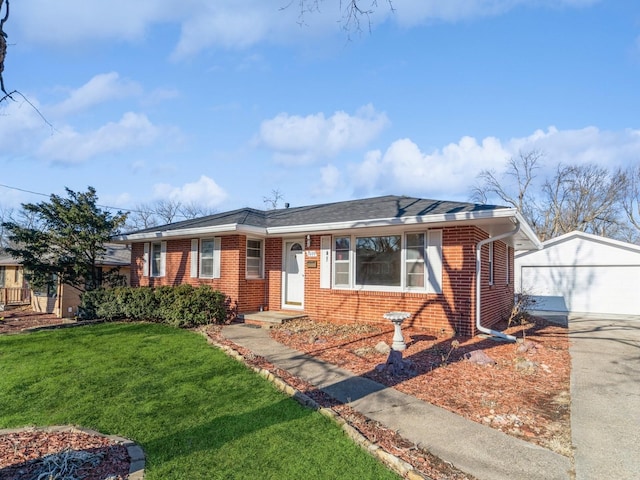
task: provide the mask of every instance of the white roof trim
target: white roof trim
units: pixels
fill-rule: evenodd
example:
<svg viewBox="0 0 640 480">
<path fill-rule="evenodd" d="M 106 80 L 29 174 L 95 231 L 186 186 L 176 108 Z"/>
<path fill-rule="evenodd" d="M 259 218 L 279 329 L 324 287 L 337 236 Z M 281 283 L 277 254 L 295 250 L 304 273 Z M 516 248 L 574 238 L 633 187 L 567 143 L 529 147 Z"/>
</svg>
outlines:
<svg viewBox="0 0 640 480">
<path fill-rule="evenodd" d="M 495 220 L 500 219 L 512 219 L 521 223 L 521 232 L 536 249 L 541 249 L 542 245 L 533 231 L 526 221 L 515 208 L 503 208 L 495 210 L 485 210 L 474 212 L 462 212 L 397 218 L 397 217 L 338 222 L 293 225 L 265 228 L 239 224 L 235 223 L 215 226 L 147 232 L 114 237 L 112 241 L 118 242 L 149 241 L 171 238 L 188 238 L 201 237 L 207 235 L 238 232 L 265 237 L 270 235 L 303 234 L 314 232 L 342 231 L 362 228 L 381 227 L 445 224 Z"/>
<path fill-rule="evenodd" d="M 351 221 L 314 224 L 307 224 L 267 228 L 267 234 L 274 234 L 299 233 L 319 231 L 343 230 L 387 226 L 396 226 L 435 223 L 445 223 L 469 220 L 479 220 L 509 217 L 513 217 L 516 209 L 501 209 L 497 215 L 497 211 L 463 212 L 451 214 L 443 214 L 419 216 L 397 218 L 397 217 Z"/>
<path fill-rule="evenodd" d="M 556 244 L 568 241 L 574 238 L 580 238 L 586 240 L 608 245 L 618 248 L 634 251 L 640 253 L 640 246 L 638 245 L 613 239 L 576 230 L 548 240 L 542 243 L 543 248 L 548 248 Z M 526 254 L 524 253 L 520 255 Z"/>
<path fill-rule="evenodd" d="M 190 237 L 188 238 L 199 237 L 218 233 L 239 232 L 243 232 L 258 235 L 265 236 L 266 232 L 264 228 L 252 226 L 240 225 L 236 223 L 222 225 L 183 229 L 169 230 L 161 230 L 150 232 L 126 235 L 126 234 L 117 236 L 112 239 L 113 241 L 124 242 L 150 240 L 158 240 L 167 238 Z"/>
</svg>

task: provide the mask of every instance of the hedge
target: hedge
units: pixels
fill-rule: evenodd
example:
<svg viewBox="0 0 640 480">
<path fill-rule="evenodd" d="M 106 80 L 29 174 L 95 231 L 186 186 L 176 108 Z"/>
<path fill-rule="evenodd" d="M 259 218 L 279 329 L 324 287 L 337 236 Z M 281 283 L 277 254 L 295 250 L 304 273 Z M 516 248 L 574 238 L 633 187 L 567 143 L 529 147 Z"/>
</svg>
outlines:
<svg viewBox="0 0 640 480">
<path fill-rule="evenodd" d="M 169 324 L 174 326 L 187 328 L 205 324 L 215 323 L 219 324 L 228 323 L 234 318 L 237 312 L 233 306 L 230 298 L 221 292 L 204 285 L 196 287 L 186 284 L 178 286 L 142 287 L 127 287 L 101 288 L 83 293 L 81 300 L 80 317 L 84 319 L 125 320 L 143 320 Z"/>
</svg>

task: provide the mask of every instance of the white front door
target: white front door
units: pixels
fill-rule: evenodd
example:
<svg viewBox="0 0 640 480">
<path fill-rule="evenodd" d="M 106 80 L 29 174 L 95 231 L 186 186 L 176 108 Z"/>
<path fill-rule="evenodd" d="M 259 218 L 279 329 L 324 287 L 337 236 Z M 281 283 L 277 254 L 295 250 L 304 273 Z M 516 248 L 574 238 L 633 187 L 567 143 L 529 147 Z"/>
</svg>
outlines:
<svg viewBox="0 0 640 480">
<path fill-rule="evenodd" d="M 283 283 L 283 301 L 285 308 L 293 308 L 302 309 L 304 298 L 304 251 L 302 245 L 304 240 L 297 240 L 293 241 L 286 241 L 284 247 L 284 261 L 285 265 Z"/>
</svg>

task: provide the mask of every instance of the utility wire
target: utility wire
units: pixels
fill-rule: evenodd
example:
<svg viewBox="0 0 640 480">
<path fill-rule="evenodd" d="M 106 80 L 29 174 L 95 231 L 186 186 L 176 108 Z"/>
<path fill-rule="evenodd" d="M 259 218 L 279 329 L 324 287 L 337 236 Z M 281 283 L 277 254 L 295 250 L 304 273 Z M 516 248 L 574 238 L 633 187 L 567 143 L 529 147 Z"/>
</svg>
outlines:
<svg viewBox="0 0 640 480">
<path fill-rule="evenodd" d="M 0 187 L 6 188 L 12 190 L 18 191 L 35 195 L 47 197 L 50 197 L 50 195 L 21 188 L 17 187 L 9 186 L 4 184 L 0 184 Z M 127 212 L 142 213 L 150 213 L 146 211 L 124 208 L 96 204 L 96 206 L 107 209 Z"/>
</svg>

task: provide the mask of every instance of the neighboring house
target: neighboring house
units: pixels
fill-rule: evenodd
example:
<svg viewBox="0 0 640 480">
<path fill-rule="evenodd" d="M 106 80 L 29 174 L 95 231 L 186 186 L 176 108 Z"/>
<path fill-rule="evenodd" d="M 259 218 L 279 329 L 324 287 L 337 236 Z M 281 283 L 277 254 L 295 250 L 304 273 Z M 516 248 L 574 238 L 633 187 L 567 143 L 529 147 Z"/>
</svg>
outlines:
<svg viewBox="0 0 640 480">
<path fill-rule="evenodd" d="M 28 305 L 30 302 L 30 291 L 24 280 L 23 267 L 11 256 L 4 253 L 0 255 L 0 305 L 4 306 L 15 305 Z"/>
<path fill-rule="evenodd" d="M 469 335 L 476 334 L 476 246 L 482 241 L 504 235 L 503 241 L 490 242 L 481 248 L 482 268 L 480 279 L 482 327 L 493 324 L 509 314 L 513 300 L 513 249 L 533 249 L 540 245 L 534 233 L 515 209 L 502 207 L 394 196 L 264 211 L 246 208 L 138 231 L 116 237 L 114 241 L 131 244 L 131 286 L 189 285 L 207 284 L 229 295 L 243 314 L 263 310 L 300 312 L 314 319 L 337 322 L 388 322 L 381 317 L 388 311 L 408 311 L 412 317 L 405 323 L 432 329 Z"/>
<path fill-rule="evenodd" d="M 516 291 L 530 294 L 535 301 L 534 310 L 598 314 L 623 314 L 640 315 L 640 246 L 581 232 L 575 231 L 543 242 L 543 250 L 517 253 L 515 258 L 516 270 Z"/>
<path fill-rule="evenodd" d="M 80 301 L 80 291 L 74 287 L 63 284 L 55 279 L 49 286 L 41 290 L 31 291 L 24 280 L 23 273 L 23 268 L 13 257 L 2 255 L 0 259 L 0 273 L 4 269 L 5 284 L 8 277 L 17 276 L 15 272 L 19 271 L 19 276 L 23 289 L 23 299 L 26 294 L 26 304 L 30 304 L 34 311 L 55 314 L 58 318 L 77 316 Z M 96 262 L 101 268 L 101 272 L 107 272 L 116 266 L 128 285 L 129 279 L 129 269 L 131 262 L 131 249 L 126 245 L 109 243 L 105 245 L 106 253 Z"/>
</svg>

